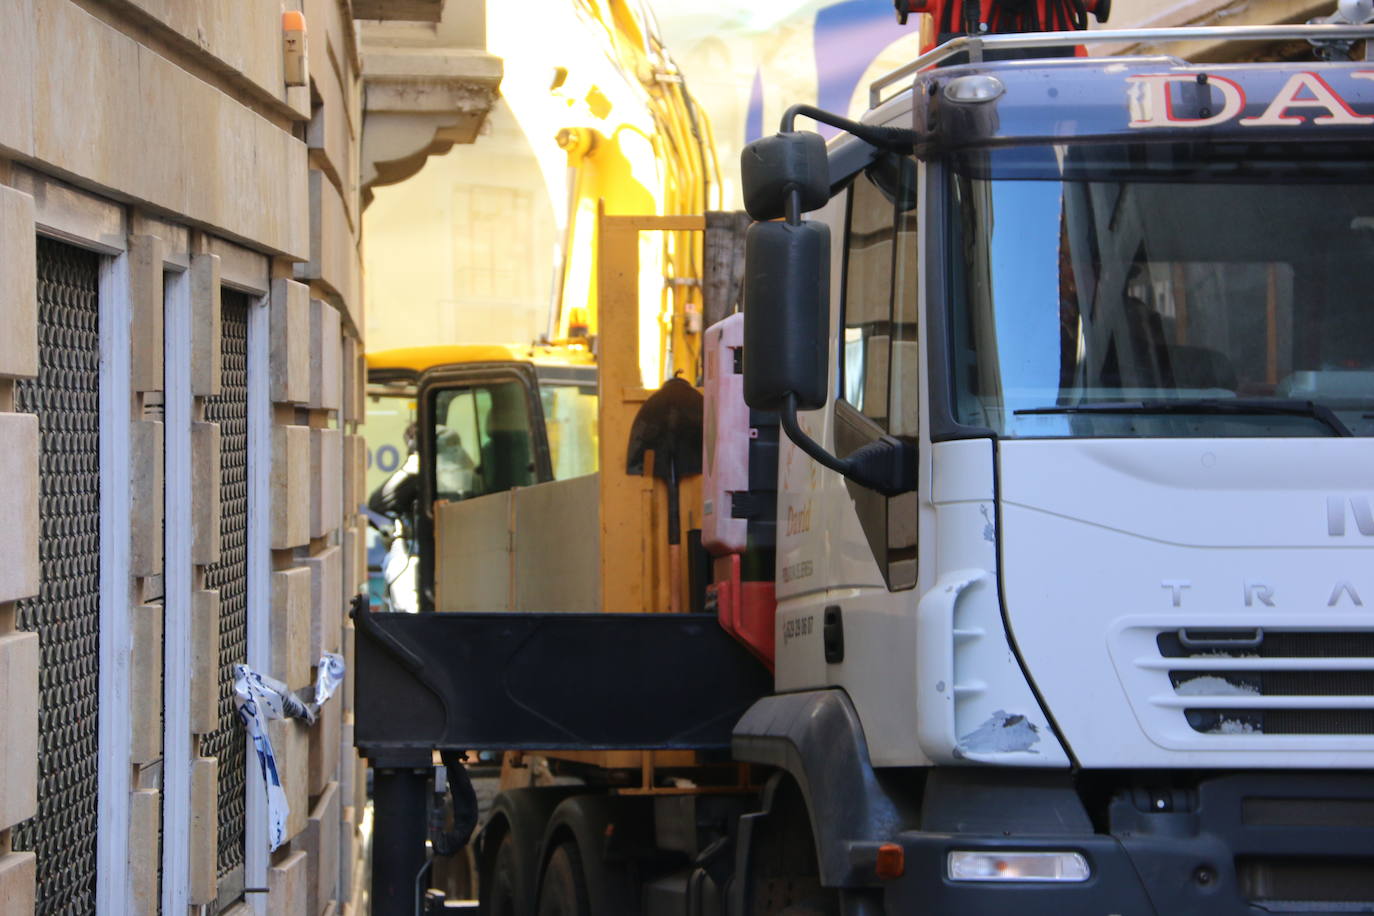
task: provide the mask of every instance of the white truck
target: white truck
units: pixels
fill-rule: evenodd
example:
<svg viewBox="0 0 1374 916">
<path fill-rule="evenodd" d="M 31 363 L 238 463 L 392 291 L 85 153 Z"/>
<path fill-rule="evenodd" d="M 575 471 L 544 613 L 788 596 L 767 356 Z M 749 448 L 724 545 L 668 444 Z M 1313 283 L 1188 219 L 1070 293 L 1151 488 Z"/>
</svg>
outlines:
<svg viewBox="0 0 1374 916">
<path fill-rule="evenodd" d="M 771 690 L 747 704 L 718 760 L 746 767 L 740 783 L 713 787 L 689 780 L 628 792 L 583 767 L 583 784 L 505 793 L 480 836 L 485 910 L 492 913 L 857 914 L 1224 914 L 1374 912 L 1374 205 L 1374 62 L 1192 64 L 1172 57 L 1069 57 L 1079 42 L 1314 40 L 1330 52 L 1374 36 L 1367 9 L 1349 3 L 1342 22 L 1292 27 L 958 36 L 872 86 L 872 107 L 859 124 L 803 106 L 788 111 L 782 132 L 747 148 L 742 171 L 750 216 L 742 368 L 749 407 L 778 412 L 784 432 L 776 475 L 775 617 Z M 448 647 L 497 626 L 525 646 L 536 624 L 471 614 L 446 638 L 419 617 L 360 623 L 358 744 L 383 763 L 395 748 L 698 747 L 666 724 L 691 713 L 693 694 L 755 659 L 721 655 L 694 683 L 681 667 L 697 636 L 625 640 L 638 615 L 595 614 L 558 621 L 561 681 L 543 686 L 570 706 L 517 690 L 512 710 L 538 708 L 538 724 L 457 724 L 459 705 L 490 703 L 433 674 Z M 621 714 L 616 664 L 644 691 L 658 668 L 677 692 L 643 699 L 660 730 L 587 724 Z M 430 693 L 451 692 L 407 745 L 396 709 L 407 674 L 429 670 Z M 584 623 L 611 634 L 614 663 L 568 635 Z M 801 116 L 838 128 L 836 140 L 793 129 Z M 568 654 L 597 674 L 586 696 Z M 385 655 L 388 675 L 369 681 L 369 668 Z"/>
</svg>

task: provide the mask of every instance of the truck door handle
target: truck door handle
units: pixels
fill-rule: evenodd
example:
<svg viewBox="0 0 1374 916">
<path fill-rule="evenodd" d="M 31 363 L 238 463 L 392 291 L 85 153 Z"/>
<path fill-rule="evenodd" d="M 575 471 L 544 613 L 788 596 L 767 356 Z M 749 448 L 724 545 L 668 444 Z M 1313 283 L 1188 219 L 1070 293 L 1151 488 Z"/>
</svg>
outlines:
<svg viewBox="0 0 1374 916">
<path fill-rule="evenodd" d="M 844 659 L 845 649 L 841 607 L 837 605 L 832 605 L 825 608 L 823 616 L 823 644 L 825 661 L 830 664 L 842 663 Z"/>
</svg>

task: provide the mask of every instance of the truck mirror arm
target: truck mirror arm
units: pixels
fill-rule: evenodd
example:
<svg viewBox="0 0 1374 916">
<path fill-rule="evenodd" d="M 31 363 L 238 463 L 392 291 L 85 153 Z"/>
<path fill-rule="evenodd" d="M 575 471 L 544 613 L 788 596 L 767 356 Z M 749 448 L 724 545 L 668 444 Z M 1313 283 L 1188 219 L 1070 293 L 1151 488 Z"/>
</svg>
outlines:
<svg viewBox="0 0 1374 916">
<path fill-rule="evenodd" d="M 823 466 L 840 474 L 853 482 L 889 497 L 916 490 L 916 458 L 914 446 L 887 434 L 864 445 L 844 459 L 834 456 L 801 429 L 797 420 L 796 399 L 794 394 L 788 393 L 778 412 L 781 425 L 788 436 L 802 451 Z"/>
<path fill-rule="evenodd" d="M 785 132 L 793 132 L 795 119 L 800 115 L 846 132 L 879 149 L 905 153 L 912 152 L 921 135 L 912 129 L 875 126 L 854 121 L 806 104 L 797 104 L 788 108 L 781 119 L 781 129 Z"/>
</svg>

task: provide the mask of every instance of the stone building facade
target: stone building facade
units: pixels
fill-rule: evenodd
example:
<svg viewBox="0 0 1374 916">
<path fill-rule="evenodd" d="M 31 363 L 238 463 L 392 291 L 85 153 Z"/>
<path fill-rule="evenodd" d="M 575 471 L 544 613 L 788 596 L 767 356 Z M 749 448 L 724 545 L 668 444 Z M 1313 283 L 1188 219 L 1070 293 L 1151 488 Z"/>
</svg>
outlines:
<svg viewBox="0 0 1374 916">
<path fill-rule="evenodd" d="M 363 99 L 362 60 L 355 16 L 436 17 L 442 0 L 0 0 L 0 913 L 350 913 L 355 907 L 366 770 L 352 747 L 352 632 L 346 605 L 367 578 L 358 507 L 363 500 L 360 241 Z M 264 776 L 234 710 L 233 667 L 241 662 L 296 689 L 310 685 L 325 652 L 343 654 L 351 674 L 311 728 L 294 719 L 273 720 L 269 731 L 289 812 L 282 844 L 270 849 Z"/>
</svg>

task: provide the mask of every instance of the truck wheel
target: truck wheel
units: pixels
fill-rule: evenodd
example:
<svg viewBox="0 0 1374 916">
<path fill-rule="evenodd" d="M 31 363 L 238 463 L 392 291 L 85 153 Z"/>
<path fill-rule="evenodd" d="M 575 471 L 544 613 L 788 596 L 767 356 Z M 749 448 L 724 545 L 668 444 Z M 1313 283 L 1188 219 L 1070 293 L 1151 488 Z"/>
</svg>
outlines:
<svg viewBox="0 0 1374 916">
<path fill-rule="evenodd" d="M 522 883 L 513 836 L 508 832 L 501 840 L 496 853 L 490 879 L 489 889 L 485 894 L 487 916 L 518 916 L 518 900 L 521 895 L 519 889 Z"/>
<path fill-rule="evenodd" d="M 575 841 L 565 841 L 558 846 L 550 857 L 544 873 L 537 912 L 539 916 L 591 916 L 588 894 L 580 856 Z"/>
</svg>

